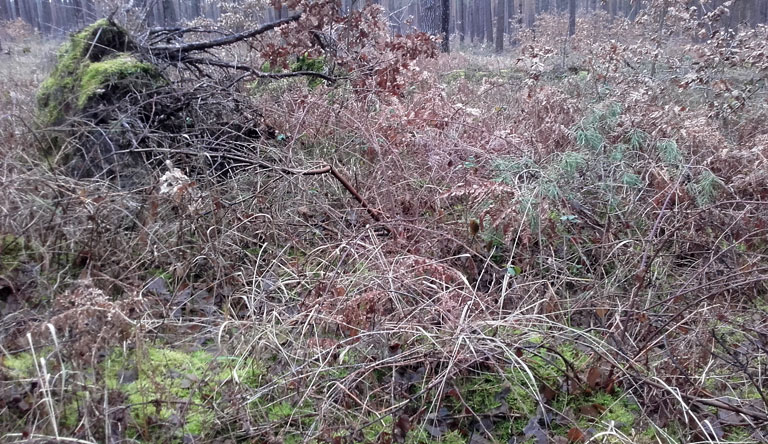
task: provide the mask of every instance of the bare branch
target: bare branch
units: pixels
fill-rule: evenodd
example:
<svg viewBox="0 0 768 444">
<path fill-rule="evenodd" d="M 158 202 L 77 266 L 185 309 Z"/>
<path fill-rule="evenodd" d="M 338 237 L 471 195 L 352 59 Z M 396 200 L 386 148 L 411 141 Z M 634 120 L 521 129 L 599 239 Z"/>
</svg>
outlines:
<svg viewBox="0 0 768 444">
<path fill-rule="evenodd" d="M 337 169 L 330 165 L 326 164 L 310 170 L 298 170 L 274 165 L 259 159 L 255 159 L 238 155 L 232 153 L 212 152 L 204 152 L 182 149 L 138 148 L 130 150 L 134 152 L 168 152 L 198 156 L 215 157 L 224 158 L 237 161 L 243 163 L 275 170 L 283 174 L 307 176 L 314 175 L 331 174 L 360 204 L 363 207 L 373 220 L 381 224 L 387 233 L 396 236 L 396 232 L 385 222 L 386 215 L 382 212 L 372 207 Z"/>
<path fill-rule="evenodd" d="M 301 17 L 301 13 L 272 22 L 268 23 L 256 29 L 208 41 L 188 43 L 179 45 L 167 45 L 151 46 L 147 48 L 153 55 L 169 59 L 179 59 L 185 54 L 194 51 L 199 51 L 232 44 L 264 33 L 283 25 L 297 20 Z"/>
<path fill-rule="evenodd" d="M 223 68 L 233 69 L 247 72 L 246 78 L 250 76 L 259 78 L 280 79 L 296 77 L 313 77 L 325 80 L 330 83 L 334 83 L 338 80 L 344 79 L 341 77 L 334 77 L 321 73 L 313 71 L 300 71 L 280 73 L 273 73 L 258 71 L 246 65 L 239 65 L 234 63 L 209 59 L 195 58 L 184 58 L 180 62 L 196 65 L 208 65 Z"/>
</svg>

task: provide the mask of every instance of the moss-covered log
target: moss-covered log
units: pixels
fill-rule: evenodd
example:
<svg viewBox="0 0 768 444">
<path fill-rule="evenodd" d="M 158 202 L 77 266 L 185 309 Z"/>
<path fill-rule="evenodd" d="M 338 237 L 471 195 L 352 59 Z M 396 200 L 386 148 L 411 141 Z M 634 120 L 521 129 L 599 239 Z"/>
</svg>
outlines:
<svg viewBox="0 0 768 444">
<path fill-rule="evenodd" d="M 226 154 L 234 150 L 240 158 L 256 141 L 271 137 L 274 132 L 267 126 L 250 97 L 239 93 L 236 84 L 247 77 L 275 79 L 306 76 L 331 82 L 336 81 L 313 66 L 295 72 L 267 73 L 255 70 L 250 66 L 219 59 L 213 49 L 243 41 L 299 19 L 297 15 L 266 24 L 254 30 L 205 41 L 184 42 L 183 36 L 193 29 L 173 31 L 174 38 L 166 37 L 162 30 L 150 30 L 148 34 L 135 37 L 110 19 L 100 20 L 73 35 L 60 51 L 57 65 L 38 93 L 38 121 L 49 137 L 47 157 L 55 153 L 56 167 L 63 167 L 67 174 L 80 178 L 101 178 L 113 180 L 119 187 L 147 186 L 147 164 L 162 165 L 169 158 L 183 158 L 189 169 L 205 174 L 229 172 L 233 164 L 246 165 Z M 190 161 L 195 151 L 201 151 L 196 161 Z M 252 164 L 257 165 L 264 161 L 258 157 Z M 190 85 L 189 79 L 204 80 Z M 233 81 L 233 72 L 239 72 Z"/>
<path fill-rule="evenodd" d="M 137 46 L 124 29 L 107 19 L 98 21 L 72 36 L 60 51 L 57 64 L 51 75 L 41 86 L 38 96 L 39 117 L 42 127 L 49 127 L 61 124 L 68 117 L 81 114 L 96 102 L 114 102 L 121 99 L 130 91 L 140 91 L 156 87 L 164 82 L 158 70 L 152 64 L 140 61 L 136 55 Z"/>
</svg>

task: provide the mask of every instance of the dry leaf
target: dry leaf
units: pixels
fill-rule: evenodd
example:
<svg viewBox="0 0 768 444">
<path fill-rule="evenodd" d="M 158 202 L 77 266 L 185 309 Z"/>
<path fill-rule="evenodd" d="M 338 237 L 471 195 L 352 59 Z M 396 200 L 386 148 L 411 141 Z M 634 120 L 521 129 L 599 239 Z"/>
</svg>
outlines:
<svg viewBox="0 0 768 444">
<path fill-rule="evenodd" d="M 573 427 L 568 431 L 567 436 L 569 443 L 581 443 L 585 442 L 585 436 L 583 432 L 577 427 Z"/>
<path fill-rule="evenodd" d="M 587 383 L 590 388 L 594 389 L 601 385 L 602 373 L 599 367 L 594 366 L 589 369 L 587 376 Z"/>
</svg>

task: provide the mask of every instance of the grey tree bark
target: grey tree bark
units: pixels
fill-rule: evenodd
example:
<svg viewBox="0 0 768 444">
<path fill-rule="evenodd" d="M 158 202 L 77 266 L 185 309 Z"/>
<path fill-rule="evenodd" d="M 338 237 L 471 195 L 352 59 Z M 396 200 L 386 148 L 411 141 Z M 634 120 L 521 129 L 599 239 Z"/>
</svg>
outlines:
<svg viewBox="0 0 768 444">
<path fill-rule="evenodd" d="M 191 0 L 189 5 L 190 7 L 190 17 L 193 18 L 199 17 L 201 14 L 201 1 L 199 0 Z"/>
<path fill-rule="evenodd" d="M 421 30 L 430 34 L 437 35 L 441 28 L 441 24 L 440 3 L 436 0 L 422 0 L 421 5 L 421 11 L 419 23 Z"/>
<path fill-rule="evenodd" d="M 5 0 L 0 0 L 0 20 L 10 20 L 10 4 Z"/>
<path fill-rule="evenodd" d="M 495 51 L 499 53 L 503 52 L 504 40 L 504 32 L 506 21 L 506 0 L 497 0 L 497 7 L 496 11 L 497 21 L 496 32 L 495 47 Z"/>
<path fill-rule="evenodd" d="M 530 29 L 534 28 L 535 24 L 536 8 L 536 0 L 521 0 L 524 4 L 526 26 Z"/>
<path fill-rule="evenodd" d="M 441 47 L 442 52 L 447 53 L 450 51 L 450 44 L 449 40 L 450 34 L 450 0 L 441 0 L 441 34 L 442 38 Z"/>
<path fill-rule="evenodd" d="M 466 28 L 465 23 L 466 14 L 465 5 L 465 0 L 458 0 L 457 6 L 456 21 L 456 26 L 459 37 L 460 44 L 464 44 Z"/>
<path fill-rule="evenodd" d="M 163 18 L 163 23 L 168 26 L 175 24 L 178 20 L 177 12 L 173 0 L 162 0 Z"/>
<path fill-rule="evenodd" d="M 494 44 L 493 35 L 493 21 L 492 4 L 492 0 L 485 0 L 484 5 L 485 9 L 484 14 L 485 39 L 488 44 Z"/>
</svg>

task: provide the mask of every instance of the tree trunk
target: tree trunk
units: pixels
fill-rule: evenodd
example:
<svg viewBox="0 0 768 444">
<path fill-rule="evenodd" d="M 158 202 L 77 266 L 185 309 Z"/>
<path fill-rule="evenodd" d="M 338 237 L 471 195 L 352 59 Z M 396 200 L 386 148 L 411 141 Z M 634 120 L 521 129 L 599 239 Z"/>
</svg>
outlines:
<svg viewBox="0 0 768 444">
<path fill-rule="evenodd" d="M 515 0 L 508 0 L 507 9 L 508 13 L 507 24 L 507 28 L 508 42 L 510 46 L 514 45 L 515 21 L 514 23 L 515 17 L 515 10 L 516 12 Z"/>
<path fill-rule="evenodd" d="M 630 21 L 635 21 L 637 17 L 639 10 L 640 5 L 640 1 L 635 1 L 631 3 L 630 7 L 630 11 L 628 17 Z M 698 8 L 699 13 L 701 13 L 701 8 Z"/>
<path fill-rule="evenodd" d="M 201 14 L 201 7 L 200 0 L 191 0 L 189 4 L 190 8 L 190 17 L 192 18 L 196 18 L 200 16 Z"/>
<path fill-rule="evenodd" d="M 156 26 L 159 24 L 157 18 L 155 14 L 155 10 L 154 5 L 155 1 L 151 0 L 150 1 L 149 5 L 147 5 L 147 0 L 142 0 L 143 4 L 142 6 L 144 15 L 144 19 L 148 26 Z"/>
<path fill-rule="evenodd" d="M 17 0 L 13 2 L 14 18 L 14 19 L 18 18 L 22 18 L 21 11 L 20 2 L 21 1 Z"/>
<path fill-rule="evenodd" d="M 39 17 L 37 13 L 36 2 L 35 0 L 24 0 L 24 4 L 26 11 L 28 19 L 27 21 L 36 29 L 40 29 L 39 21 Z"/>
<path fill-rule="evenodd" d="M 83 26 L 83 9 L 81 0 L 72 0 L 73 15 L 74 27 L 79 28 Z"/>
<path fill-rule="evenodd" d="M 86 24 L 89 24 L 93 22 L 97 19 L 96 8 L 93 0 L 83 0 L 84 14 Z"/>
<path fill-rule="evenodd" d="M 767 24 L 768 22 L 768 2 L 762 1 L 764 2 L 760 2 L 760 23 Z"/>
<path fill-rule="evenodd" d="M 470 43 L 473 43 L 475 39 L 475 11 L 474 4 L 470 3 L 467 7 L 467 22 L 466 31 L 469 37 Z"/>
<path fill-rule="evenodd" d="M 456 17 L 457 33 L 459 34 L 459 40 L 461 45 L 464 44 L 466 28 L 465 23 L 466 14 L 465 5 L 465 0 L 458 0 L 457 10 Z"/>
<path fill-rule="evenodd" d="M 38 0 L 38 7 L 40 19 L 41 32 L 46 35 L 50 35 L 52 30 L 51 4 L 50 1 L 44 0 Z"/>
<path fill-rule="evenodd" d="M 388 0 L 388 12 L 390 27 L 392 34 L 401 34 L 402 32 L 401 28 L 400 13 L 397 12 L 397 8 L 395 0 Z"/>
<path fill-rule="evenodd" d="M 170 26 L 176 24 L 178 20 L 177 14 L 173 0 L 162 0 L 163 18 L 163 22 L 165 26 Z"/>
<path fill-rule="evenodd" d="M 497 22 L 496 32 L 495 47 L 496 52 L 499 53 L 503 52 L 504 40 L 504 32 L 506 21 L 506 0 L 497 0 L 497 6 L 496 10 Z"/>
<path fill-rule="evenodd" d="M 657 63 L 662 45 L 663 34 L 663 30 L 664 30 L 669 0 L 664 0 L 660 14 L 658 27 L 657 34 L 656 53 L 652 62 L 650 73 L 650 77 L 654 77 L 656 73 Z"/>
<path fill-rule="evenodd" d="M 59 0 L 52 0 L 50 4 L 51 25 L 54 33 L 61 33 L 63 27 L 61 23 L 59 14 L 61 5 Z M 4 0 L 0 0 L 1 3 Z"/>
<path fill-rule="evenodd" d="M 450 0 L 441 0 L 441 34 L 442 38 L 441 47 L 442 52 L 449 53 L 450 49 L 450 44 L 449 40 L 450 34 Z"/>
<path fill-rule="evenodd" d="M 432 35 L 437 35 L 440 29 L 440 5 L 439 0 L 421 0 L 419 3 L 420 8 L 419 21 L 419 28 L 420 30 Z"/>
<path fill-rule="evenodd" d="M 760 23 L 760 12 L 761 4 L 767 3 L 765 1 L 751 0 L 751 6 L 749 14 L 750 16 L 750 26 L 755 27 Z"/>
<path fill-rule="evenodd" d="M 493 34 L 493 21 L 492 0 L 485 0 L 485 5 L 486 9 L 485 14 L 485 39 L 487 44 L 491 45 L 494 43 Z"/>
<path fill-rule="evenodd" d="M 526 25 L 528 29 L 533 29 L 535 24 L 536 8 L 536 0 L 522 0 L 525 4 L 525 15 Z"/>
<path fill-rule="evenodd" d="M 576 29 L 576 0 L 569 0 L 568 5 L 569 16 L 568 25 L 568 36 L 571 37 L 575 35 Z"/>
<path fill-rule="evenodd" d="M 16 6 L 17 10 L 17 15 L 25 22 L 30 24 L 30 20 L 29 16 L 27 12 L 26 4 L 26 0 L 15 0 L 14 2 Z"/>
<path fill-rule="evenodd" d="M 407 4 L 406 11 L 407 9 L 406 16 L 414 17 L 418 21 L 418 16 L 419 10 L 418 8 L 419 2 L 415 1 L 411 1 L 411 2 Z M 407 33 L 415 27 L 418 29 L 418 22 L 415 23 L 411 23 L 405 32 Z"/>
<path fill-rule="evenodd" d="M 479 43 L 482 44 L 484 37 L 484 20 L 483 22 L 484 14 L 484 0 L 474 0 L 474 4 L 475 6 L 474 11 L 473 32 L 475 40 Z"/>
</svg>

